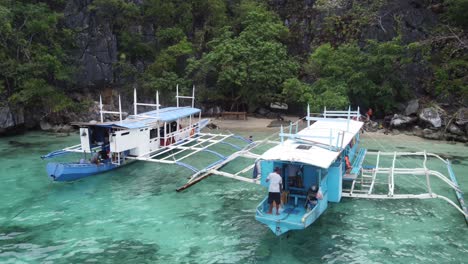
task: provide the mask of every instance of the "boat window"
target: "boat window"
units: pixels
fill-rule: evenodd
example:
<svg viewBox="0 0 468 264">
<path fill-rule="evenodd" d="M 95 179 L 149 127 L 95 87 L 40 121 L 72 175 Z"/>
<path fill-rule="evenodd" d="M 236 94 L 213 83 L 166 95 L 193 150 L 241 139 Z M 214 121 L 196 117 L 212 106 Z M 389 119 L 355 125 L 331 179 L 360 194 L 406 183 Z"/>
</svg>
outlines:
<svg viewBox="0 0 468 264">
<path fill-rule="evenodd" d="M 299 145 L 297 148 L 297 149 L 308 150 L 313 146 L 307 145 Z"/>
<path fill-rule="evenodd" d="M 121 136 L 127 135 L 131 133 L 129 132 L 124 132 L 126 133 L 122 133 Z"/>
<path fill-rule="evenodd" d="M 150 132 L 150 139 L 156 138 L 158 136 L 156 127 L 155 129 L 151 129 Z"/>
</svg>

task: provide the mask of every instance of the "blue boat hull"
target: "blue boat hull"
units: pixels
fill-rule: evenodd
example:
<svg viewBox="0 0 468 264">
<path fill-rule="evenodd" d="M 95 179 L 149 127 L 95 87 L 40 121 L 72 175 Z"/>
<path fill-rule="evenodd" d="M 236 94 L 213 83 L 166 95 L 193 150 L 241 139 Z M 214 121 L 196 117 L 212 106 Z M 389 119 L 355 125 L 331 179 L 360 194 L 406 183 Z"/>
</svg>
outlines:
<svg viewBox="0 0 468 264">
<path fill-rule="evenodd" d="M 305 229 L 316 221 L 328 207 L 327 197 L 324 197 L 322 201 L 321 199 L 316 206 L 309 212 L 304 207 L 304 201 L 300 200 L 297 205 L 292 201 L 285 205 L 283 205 L 279 215 L 275 215 L 277 209 L 273 209 L 272 214 L 267 214 L 269 207 L 269 205 L 266 198 L 258 205 L 256 215 L 256 220 L 268 226 L 275 235 L 279 236 L 291 230 L 301 230 Z"/>
<path fill-rule="evenodd" d="M 82 164 L 78 163 L 48 163 L 46 167 L 47 173 L 54 181 L 71 181 L 79 179 L 118 168 L 123 165 L 118 165 L 108 162 L 104 163 L 100 163 L 99 165 L 91 163 L 86 163 Z"/>
</svg>

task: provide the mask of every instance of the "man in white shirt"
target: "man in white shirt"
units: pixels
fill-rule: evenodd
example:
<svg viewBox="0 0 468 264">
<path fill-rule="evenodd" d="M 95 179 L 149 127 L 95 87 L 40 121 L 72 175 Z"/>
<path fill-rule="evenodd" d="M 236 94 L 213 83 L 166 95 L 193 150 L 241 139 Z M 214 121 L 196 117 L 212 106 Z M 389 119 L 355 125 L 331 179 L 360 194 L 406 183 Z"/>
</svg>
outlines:
<svg viewBox="0 0 468 264">
<path fill-rule="evenodd" d="M 269 174 L 266 180 L 266 182 L 270 182 L 269 187 L 269 191 L 268 202 L 270 205 L 269 209 L 268 214 L 272 214 L 273 205 L 273 201 L 274 201 L 276 205 L 277 213 L 275 214 L 279 215 L 279 208 L 281 195 L 280 195 L 282 184 L 282 178 L 280 175 L 280 168 L 276 167 L 273 172 Z"/>
</svg>

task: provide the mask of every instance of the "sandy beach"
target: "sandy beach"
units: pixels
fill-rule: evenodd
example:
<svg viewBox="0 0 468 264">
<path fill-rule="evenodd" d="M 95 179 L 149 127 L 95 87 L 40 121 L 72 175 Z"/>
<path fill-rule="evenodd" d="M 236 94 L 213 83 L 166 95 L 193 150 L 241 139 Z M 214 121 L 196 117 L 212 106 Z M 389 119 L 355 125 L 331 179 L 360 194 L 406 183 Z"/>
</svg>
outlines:
<svg viewBox="0 0 468 264">
<path fill-rule="evenodd" d="M 222 130 L 250 131 L 255 132 L 273 132 L 278 131 L 279 133 L 281 123 L 285 126 L 289 125 L 289 122 L 296 122 L 300 118 L 293 116 L 285 116 L 283 121 L 279 122 L 279 121 L 275 119 L 259 118 L 249 116 L 246 120 L 242 120 L 215 118 L 211 118 L 211 123 L 215 125 Z"/>
<path fill-rule="evenodd" d="M 279 133 L 281 124 L 285 127 L 289 126 L 289 122 L 297 122 L 300 118 L 296 116 L 284 116 L 284 121 L 279 121 L 275 119 L 259 118 L 249 116 L 247 120 L 226 119 L 218 118 L 212 118 L 211 123 L 217 126 L 220 130 L 244 132 L 268 132 L 272 133 L 277 132 Z M 453 142 L 441 141 L 435 141 L 411 135 L 406 134 L 402 131 L 400 134 L 390 133 L 386 134 L 379 132 L 365 132 L 361 134 L 361 138 L 369 138 L 375 140 L 382 138 L 397 140 L 403 142 L 433 142 L 454 144 Z M 300 130 L 306 126 L 306 121 L 300 121 Z"/>
</svg>

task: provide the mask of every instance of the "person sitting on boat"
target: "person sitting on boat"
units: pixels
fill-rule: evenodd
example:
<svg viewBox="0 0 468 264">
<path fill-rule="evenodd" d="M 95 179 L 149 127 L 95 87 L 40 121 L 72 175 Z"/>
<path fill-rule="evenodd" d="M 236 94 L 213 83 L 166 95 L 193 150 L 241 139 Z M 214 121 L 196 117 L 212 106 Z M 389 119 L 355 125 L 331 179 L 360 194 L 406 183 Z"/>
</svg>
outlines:
<svg viewBox="0 0 468 264">
<path fill-rule="evenodd" d="M 309 189 L 307 193 L 306 203 L 305 207 L 308 209 L 312 209 L 317 204 L 319 199 L 322 199 L 322 195 L 319 189 L 316 185 L 312 185 Z"/>
<path fill-rule="evenodd" d="M 96 152 L 92 157 L 90 160 L 90 162 L 94 164 L 99 165 L 100 161 L 99 159 L 100 153 L 101 152 Z"/>
<path fill-rule="evenodd" d="M 346 154 L 345 159 L 346 169 L 346 173 L 349 173 L 352 169 L 352 167 L 348 156 Z"/>
<path fill-rule="evenodd" d="M 269 187 L 269 193 L 268 197 L 269 209 L 268 214 L 272 214 L 273 204 L 274 201 L 276 205 L 277 216 L 278 214 L 279 216 L 279 207 L 281 200 L 281 196 L 282 178 L 280 175 L 280 168 L 276 167 L 273 172 L 269 174 L 266 180 L 266 182 L 270 182 Z"/>
<path fill-rule="evenodd" d="M 100 154 L 101 156 L 101 160 L 107 160 L 109 157 L 110 147 L 109 142 L 109 138 L 107 137 L 105 137 L 104 143 L 101 148 Z"/>
</svg>

